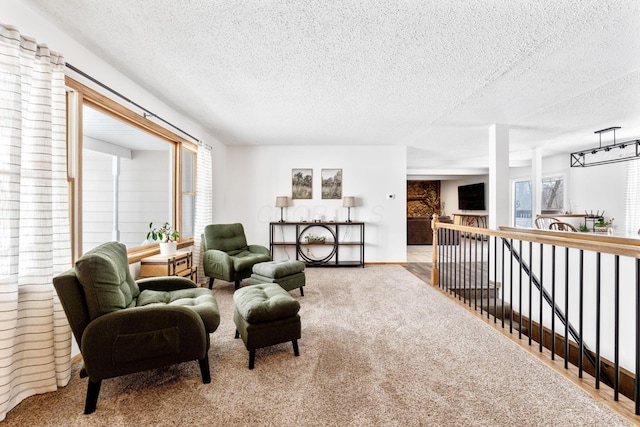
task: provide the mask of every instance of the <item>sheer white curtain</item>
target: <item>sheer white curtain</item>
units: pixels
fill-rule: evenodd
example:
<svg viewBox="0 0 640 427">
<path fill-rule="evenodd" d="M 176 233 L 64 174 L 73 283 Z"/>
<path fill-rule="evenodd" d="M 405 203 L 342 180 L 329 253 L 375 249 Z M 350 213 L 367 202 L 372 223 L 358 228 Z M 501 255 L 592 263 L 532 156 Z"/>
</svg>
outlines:
<svg viewBox="0 0 640 427">
<path fill-rule="evenodd" d="M 66 119 L 64 73 L 64 58 L 21 34 L 15 28 L 0 24 L 0 228 L 2 235 L 0 242 L 0 420 L 4 419 L 8 411 L 28 396 L 53 390 L 68 383 L 70 375 L 71 334 L 65 315 L 56 296 L 52 283 L 53 276 L 69 268 L 71 262 L 66 167 Z"/>
<path fill-rule="evenodd" d="M 638 237 L 638 233 L 640 232 L 640 160 L 635 160 L 627 162 L 627 184 L 625 198 L 625 233 L 631 237 Z"/>
<path fill-rule="evenodd" d="M 206 283 L 202 262 L 203 256 L 201 241 L 201 236 L 205 226 L 211 223 L 212 215 L 212 157 L 212 152 L 210 147 L 201 143 L 199 146 L 197 156 L 197 167 L 196 196 L 194 235 L 194 246 L 193 250 L 194 264 L 198 266 L 197 277 L 198 283 Z"/>
</svg>

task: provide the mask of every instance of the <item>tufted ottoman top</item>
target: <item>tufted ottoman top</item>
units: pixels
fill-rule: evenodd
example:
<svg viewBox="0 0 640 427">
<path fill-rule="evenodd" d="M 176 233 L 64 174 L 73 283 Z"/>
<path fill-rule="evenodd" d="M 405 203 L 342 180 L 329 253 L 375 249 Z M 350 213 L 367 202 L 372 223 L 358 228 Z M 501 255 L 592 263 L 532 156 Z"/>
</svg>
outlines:
<svg viewBox="0 0 640 427">
<path fill-rule="evenodd" d="M 138 297 L 136 305 L 141 306 L 166 305 L 182 306 L 190 308 L 200 315 L 208 333 L 214 332 L 218 327 L 220 323 L 220 317 L 217 302 L 210 290 L 203 288 L 188 288 L 171 291 L 143 290 Z"/>
<path fill-rule="evenodd" d="M 304 271 L 306 265 L 302 262 L 297 260 L 283 260 L 279 261 L 275 261 L 258 263 L 253 266 L 253 273 L 266 277 L 277 279 L 289 276 Z"/>
<path fill-rule="evenodd" d="M 268 322 L 293 316 L 297 314 L 300 308 L 299 302 L 295 299 L 277 283 L 261 283 L 263 284 L 252 285 L 241 288 L 235 292 L 233 297 L 234 301 L 235 309 L 247 322 L 254 324 Z"/>
</svg>

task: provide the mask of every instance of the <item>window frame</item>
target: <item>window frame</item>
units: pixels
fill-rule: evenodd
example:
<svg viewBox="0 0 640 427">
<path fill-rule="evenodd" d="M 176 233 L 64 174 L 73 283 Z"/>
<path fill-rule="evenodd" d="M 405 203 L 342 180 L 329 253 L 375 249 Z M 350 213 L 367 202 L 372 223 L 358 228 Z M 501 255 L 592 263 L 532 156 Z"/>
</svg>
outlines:
<svg viewBox="0 0 640 427">
<path fill-rule="evenodd" d="M 178 177 L 179 198 L 181 205 L 185 195 L 193 196 L 194 200 L 193 212 L 194 216 L 192 224 L 195 233 L 195 199 L 197 195 L 197 165 L 198 147 L 193 144 L 184 144 L 179 147 L 180 157 L 179 156 L 180 166 L 178 170 L 180 173 Z M 185 191 L 183 182 L 182 181 L 183 172 L 182 168 L 183 160 L 183 151 L 187 151 L 193 156 L 192 175 L 191 179 L 192 181 L 192 191 Z M 182 227 L 183 223 L 182 212 L 182 205 L 179 212 L 180 214 L 180 226 Z M 195 238 L 195 236 L 191 236 L 191 240 Z"/>
<path fill-rule="evenodd" d="M 528 182 L 531 187 L 533 183 L 531 177 L 524 177 L 522 178 L 515 178 L 511 180 L 511 204 L 510 202 L 511 217 L 510 221 L 511 221 L 513 227 L 518 227 L 517 223 L 517 219 L 516 215 L 518 210 L 516 206 L 516 195 L 517 197 L 516 188 L 517 183 L 523 183 Z M 530 212 L 531 217 L 529 219 L 529 228 L 533 227 L 534 215 L 532 209 Z M 531 199 L 530 203 L 533 204 L 533 195 L 531 191 Z"/>
<path fill-rule="evenodd" d="M 173 154 L 175 165 L 172 178 L 172 189 L 173 211 L 171 220 L 177 231 L 181 232 L 182 218 L 182 149 L 186 149 L 194 154 L 194 162 L 197 162 L 197 145 L 185 139 L 108 97 L 68 76 L 64 76 L 66 80 L 68 121 L 67 136 L 68 175 L 69 191 L 70 221 L 73 262 L 82 255 L 82 166 L 83 132 L 82 125 L 83 115 L 82 108 L 85 104 L 102 112 L 116 118 L 172 144 Z M 143 258 L 159 253 L 159 243 L 154 243 L 149 245 L 128 249 L 129 263 L 139 262 Z M 194 245 L 194 236 L 181 236 L 178 242 L 178 248 L 184 248 Z M 196 172 L 194 167 L 194 180 Z"/>
<path fill-rule="evenodd" d="M 567 206 L 567 177 L 565 173 L 550 173 L 542 176 L 540 184 L 541 200 L 542 205 L 543 185 L 544 181 L 547 181 L 555 179 L 556 181 L 561 180 L 562 182 L 562 192 L 563 190 L 562 199 L 562 206 L 556 214 L 562 214 L 571 210 Z M 541 213 L 544 213 L 542 207 L 540 206 Z M 548 211 L 550 209 L 544 209 Z"/>
</svg>

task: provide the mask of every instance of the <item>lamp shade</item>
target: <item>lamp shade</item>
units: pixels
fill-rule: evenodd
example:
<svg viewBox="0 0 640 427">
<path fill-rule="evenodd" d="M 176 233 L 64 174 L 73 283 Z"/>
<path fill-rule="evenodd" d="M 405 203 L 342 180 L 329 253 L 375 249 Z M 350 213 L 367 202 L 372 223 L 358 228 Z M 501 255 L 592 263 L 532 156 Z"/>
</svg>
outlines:
<svg viewBox="0 0 640 427">
<path fill-rule="evenodd" d="M 355 207 L 355 197 L 351 196 L 345 196 L 343 199 L 343 207 L 349 207 L 347 208 L 354 207 Z"/>
<path fill-rule="evenodd" d="M 286 196 L 279 196 L 276 198 L 276 202 L 275 207 L 288 207 L 288 197 Z"/>
</svg>

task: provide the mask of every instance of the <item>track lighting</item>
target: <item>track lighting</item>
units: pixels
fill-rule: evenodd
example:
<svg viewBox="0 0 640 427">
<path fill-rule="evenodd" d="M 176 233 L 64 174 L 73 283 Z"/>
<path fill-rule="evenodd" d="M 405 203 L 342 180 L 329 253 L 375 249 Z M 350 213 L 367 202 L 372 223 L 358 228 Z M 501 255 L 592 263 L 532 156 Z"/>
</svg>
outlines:
<svg viewBox="0 0 640 427">
<path fill-rule="evenodd" d="M 599 146 L 591 149 L 571 153 L 571 167 L 585 167 L 626 161 L 640 158 L 640 140 L 627 141 L 619 144 L 616 143 L 616 138 L 615 131 L 621 127 L 611 127 L 602 130 L 594 131 L 600 136 Z M 613 143 L 608 145 L 602 146 L 602 133 L 605 133 L 613 131 Z M 612 152 L 611 149 L 616 147 L 621 151 Z"/>
</svg>

